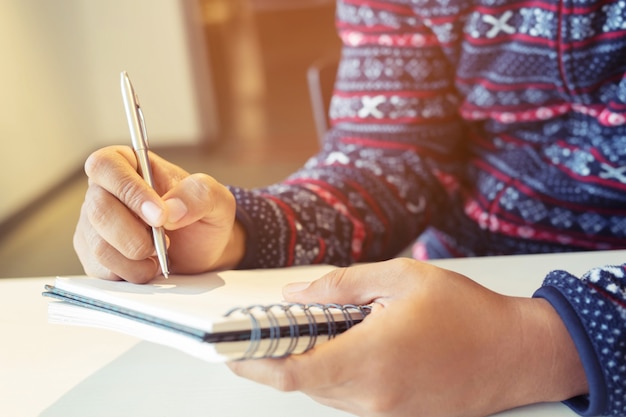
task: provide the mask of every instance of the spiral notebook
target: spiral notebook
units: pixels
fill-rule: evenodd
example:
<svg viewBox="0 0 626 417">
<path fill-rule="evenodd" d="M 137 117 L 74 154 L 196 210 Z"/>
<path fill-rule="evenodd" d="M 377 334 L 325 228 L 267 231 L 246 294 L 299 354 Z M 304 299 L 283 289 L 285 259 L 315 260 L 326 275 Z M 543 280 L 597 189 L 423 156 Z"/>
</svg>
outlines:
<svg viewBox="0 0 626 417">
<path fill-rule="evenodd" d="M 194 356 L 212 362 L 269 357 L 278 357 L 305 352 L 318 344 L 331 339 L 364 319 L 370 310 L 369 306 L 322 304 L 291 304 L 282 301 L 282 287 L 290 282 L 312 281 L 331 270 L 331 266 L 308 266 L 276 269 L 227 271 L 188 276 L 172 276 L 168 279 L 160 277 L 147 284 L 139 285 L 121 281 L 109 281 L 83 276 L 57 277 L 53 285 L 46 286 L 43 295 L 55 299 L 48 307 L 48 320 L 53 323 L 97 327 L 125 333 L 146 340 L 175 348 Z"/>
</svg>

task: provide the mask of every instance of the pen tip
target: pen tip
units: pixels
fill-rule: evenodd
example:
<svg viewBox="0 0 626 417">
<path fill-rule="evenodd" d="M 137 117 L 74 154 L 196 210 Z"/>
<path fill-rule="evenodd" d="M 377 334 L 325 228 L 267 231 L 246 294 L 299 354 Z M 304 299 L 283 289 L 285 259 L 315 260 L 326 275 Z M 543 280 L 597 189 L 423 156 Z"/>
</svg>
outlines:
<svg viewBox="0 0 626 417">
<path fill-rule="evenodd" d="M 169 277 L 169 272 L 167 271 L 163 271 L 163 277 L 164 275 L 165 279 L 168 279 Z"/>
</svg>

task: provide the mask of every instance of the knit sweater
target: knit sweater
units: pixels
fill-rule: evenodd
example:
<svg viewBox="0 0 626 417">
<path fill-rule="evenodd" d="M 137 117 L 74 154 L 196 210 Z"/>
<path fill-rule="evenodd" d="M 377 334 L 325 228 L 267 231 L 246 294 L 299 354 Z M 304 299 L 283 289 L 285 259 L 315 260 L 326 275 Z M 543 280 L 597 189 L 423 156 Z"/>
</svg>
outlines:
<svg viewBox="0 0 626 417">
<path fill-rule="evenodd" d="M 252 190 L 230 187 L 238 202 L 238 219 L 247 231 L 247 249 L 241 268 L 323 263 L 340 265 L 391 258 L 414 241 L 413 256 L 424 259 L 458 256 L 475 256 L 626 248 L 626 2 L 622 0 L 338 0 L 336 25 L 344 46 L 330 111 L 332 125 L 321 150 L 301 169 L 279 184 Z M 534 296 L 546 298 L 560 313 L 577 346 L 590 384 L 590 394 L 566 402 L 581 415 L 626 415 L 626 264 L 617 258 L 614 266 L 600 266 L 579 278 L 563 271 L 551 272 Z"/>
</svg>

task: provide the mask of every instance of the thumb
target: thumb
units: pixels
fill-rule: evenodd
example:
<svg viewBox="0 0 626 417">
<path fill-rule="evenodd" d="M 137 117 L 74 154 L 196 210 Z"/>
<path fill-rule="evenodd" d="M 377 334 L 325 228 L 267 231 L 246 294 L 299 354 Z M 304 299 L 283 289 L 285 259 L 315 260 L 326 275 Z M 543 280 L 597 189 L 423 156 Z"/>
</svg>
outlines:
<svg viewBox="0 0 626 417">
<path fill-rule="evenodd" d="M 368 304 L 382 297 L 387 297 L 396 294 L 399 286 L 403 286 L 402 273 L 407 267 L 402 260 L 394 259 L 395 260 L 366 264 L 362 264 L 345 268 L 338 268 L 326 274 L 319 279 L 308 283 L 294 283 L 286 286 L 283 290 L 283 295 L 287 301 L 303 303 L 323 303 L 354 304 L 359 305 Z"/>
<path fill-rule="evenodd" d="M 163 197 L 167 210 L 167 220 L 164 227 L 171 230 L 179 229 L 200 220 L 204 220 L 210 223 L 220 223 L 224 219 L 234 217 L 235 205 L 233 196 L 227 188 L 208 175 L 204 174 L 193 174 L 182 179 Z"/>
</svg>

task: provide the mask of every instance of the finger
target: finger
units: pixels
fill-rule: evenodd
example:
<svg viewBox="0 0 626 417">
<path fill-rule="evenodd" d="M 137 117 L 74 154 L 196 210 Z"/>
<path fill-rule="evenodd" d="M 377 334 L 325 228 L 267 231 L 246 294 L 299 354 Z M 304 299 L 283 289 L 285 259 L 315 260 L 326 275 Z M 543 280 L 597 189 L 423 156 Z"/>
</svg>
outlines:
<svg viewBox="0 0 626 417">
<path fill-rule="evenodd" d="M 317 346 L 313 349 L 303 354 L 293 355 L 280 359 L 265 359 L 230 362 L 229 366 L 233 372 L 240 376 L 282 391 L 300 391 L 314 398 L 319 402 L 337 408 L 354 411 L 359 404 L 353 401 L 359 397 L 353 391 L 352 374 L 354 370 L 365 369 L 362 362 L 366 352 L 359 352 L 360 341 L 367 340 L 359 338 L 371 338 L 364 322 L 328 342 Z"/>
<path fill-rule="evenodd" d="M 136 217 L 131 211 L 112 195 L 98 185 L 93 185 L 88 188 L 83 206 L 86 218 L 93 229 L 93 233 L 109 244 L 125 257 L 131 260 L 142 260 L 154 255 L 155 249 L 148 228 L 144 222 Z"/>
<path fill-rule="evenodd" d="M 322 345 L 315 348 L 315 357 L 310 357 L 312 352 L 275 359 L 257 359 L 229 362 L 228 365 L 234 373 L 245 378 L 274 388 L 284 392 L 299 391 L 310 393 L 307 391 L 320 391 L 320 387 L 326 387 L 330 385 L 328 381 L 333 385 L 340 384 L 335 378 L 336 368 L 328 368 L 324 365 L 330 362 L 322 360 L 325 356 L 320 354 Z M 331 359 L 330 363 L 335 362 Z"/>
<path fill-rule="evenodd" d="M 91 225 L 83 208 L 74 236 L 74 247 L 85 272 L 89 276 L 112 280 L 122 279 L 136 283 L 144 283 L 149 281 L 157 275 L 159 267 L 155 257 L 150 257 L 139 260 L 132 260 L 127 258 L 102 238 Z"/>
<path fill-rule="evenodd" d="M 289 301 L 305 303 L 310 302 L 348 304 L 368 304 L 383 297 L 389 297 L 402 293 L 402 288 L 407 282 L 401 278 L 411 276 L 406 272 L 410 268 L 422 267 L 425 265 L 416 261 L 407 259 L 393 259 L 393 260 L 368 264 L 364 264 L 333 270 L 319 279 L 312 282 L 308 285 L 297 283 L 284 287 L 283 292 L 285 299 Z"/>
<path fill-rule="evenodd" d="M 193 174 L 182 179 L 168 192 L 163 196 L 167 210 L 167 220 L 164 226 L 171 230 L 178 229 L 189 225 L 199 220 L 203 220 L 216 226 L 223 225 L 229 229 L 234 221 L 235 199 L 231 192 L 224 186 L 211 177 L 205 174 Z"/>
<path fill-rule="evenodd" d="M 79 219 L 79 223 L 73 237 L 73 246 L 85 273 L 89 276 L 109 280 L 120 280 L 122 279 L 98 262 L 95 259 L 90 251 L 85 238 L 84 231 L 80 226 L 82 222 Z"/>
<path fill-rule="evenodd" d="M 85 171 L 91 183 L 97 184 L 113 195 L 137 215 L 141 217 L 145 222 L 153 226 L 161 226 L 165 220 L 165 205 L 155 190 L 151 188 L 137 172 L 135 156 L 130 148 L 124 147 L 107 147 L 92 153 L 85 162 Z"/>
<path fill-rule="evenodd" d="M 227 365 L 233 373 L 239 376 L 261 384 L 266 385 L 284 392 L 300 391 L 310 396 L 316 401 L 322 404 L 338 409 L 350 411 L 345 399 L 349 396 L 342 395 L 337 398 L 326 390 L 321 394 L 306 392 L 299 384 L 299 374 L 293 360 L 294 356 L 282 359 L 259 359 L 228 362 Z M 304 377 L 310 380 L 311 374 Z M 294 375 L 296 379 L 292 378 Z"/>
</svg>

